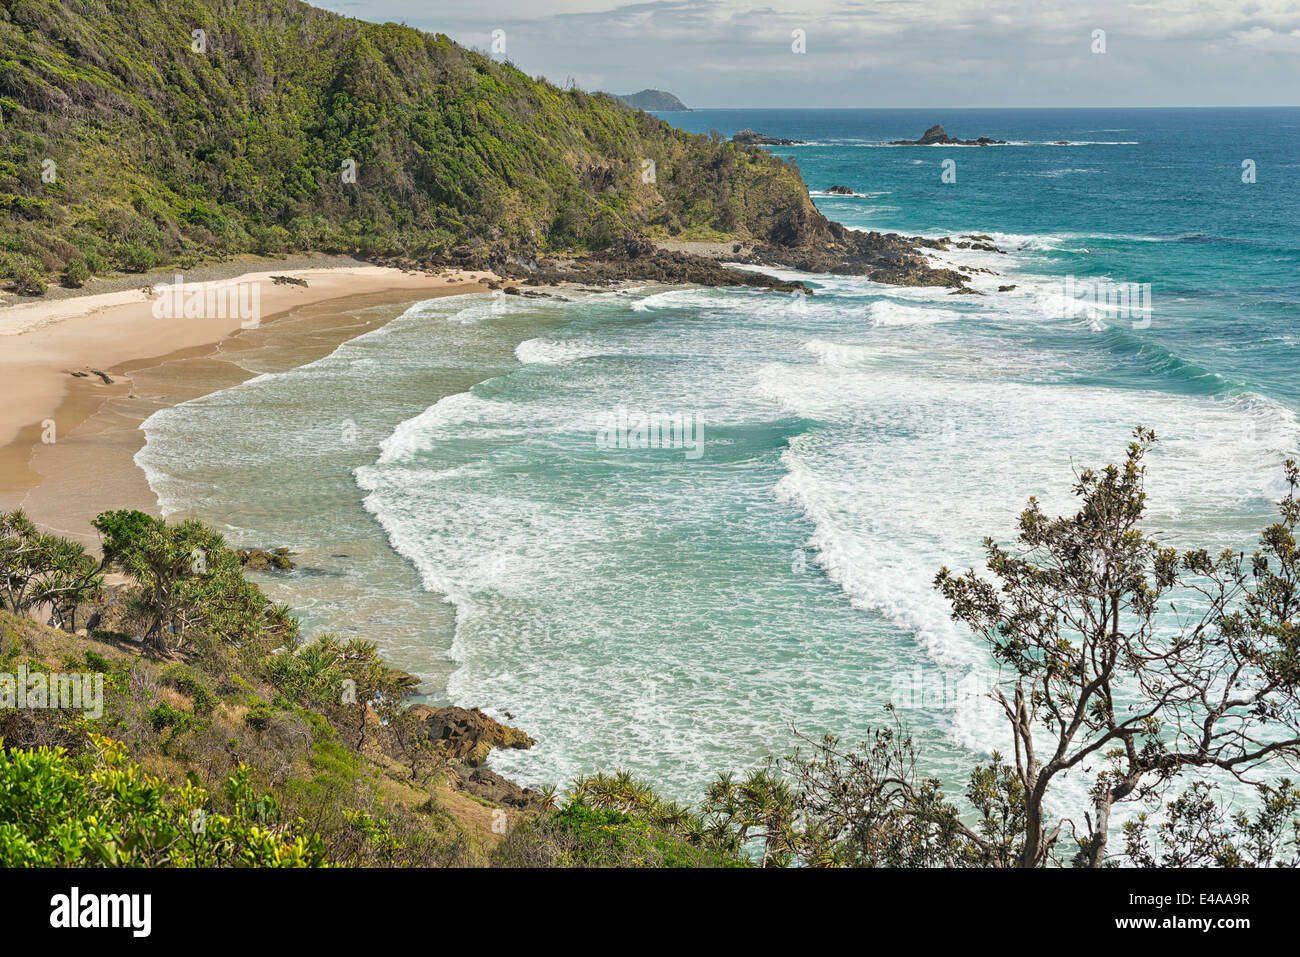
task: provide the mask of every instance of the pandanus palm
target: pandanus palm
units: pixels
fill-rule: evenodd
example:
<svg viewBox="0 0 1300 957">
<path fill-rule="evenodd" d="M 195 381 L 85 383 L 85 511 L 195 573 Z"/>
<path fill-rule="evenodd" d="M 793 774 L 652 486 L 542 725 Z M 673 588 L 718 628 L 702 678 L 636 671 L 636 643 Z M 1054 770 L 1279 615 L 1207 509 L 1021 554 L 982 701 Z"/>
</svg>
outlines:
<svg viewBox="0 0 1300 957">
<path fill-rule="evenodd" d="M 537 803 L 541 811 L 546 812 L 551 812 L 557 810 L 559 803 L 558 788 L 552 784 L 548 784 L 539 788 Z"/>
</svg>

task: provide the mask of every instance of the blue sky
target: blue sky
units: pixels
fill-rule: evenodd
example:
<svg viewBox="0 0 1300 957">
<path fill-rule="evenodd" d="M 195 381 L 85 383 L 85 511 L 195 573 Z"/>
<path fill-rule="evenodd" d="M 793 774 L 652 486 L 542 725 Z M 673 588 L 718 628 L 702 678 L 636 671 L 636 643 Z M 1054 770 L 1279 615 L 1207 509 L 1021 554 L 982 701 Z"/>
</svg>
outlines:
<svg viewBox="0 0 1300 957">
<path fill-rule="evenodd" d="M 609 0 L 314 0 L 316 6 L 368 20 L 403 22 L 487 51 L 495 29 L 504 31 L 505 56 L 523 70 L 561 84 L 572 78 L 579 87 L 625 93 L 648 87 L 670 90 L 692 107 L 890 107 L 1193 106 L 1300 105 L 1300 0 L 1177 0 L 1083 3 L 1054 0 L 819 0 L 658 0 L 625 3 Z M 805 53 L 792 52 L 796 29 L 805 33 Z M 1105 53 L 1094 52 L 1096 31 L 1104 31 Z"/>
</svg>

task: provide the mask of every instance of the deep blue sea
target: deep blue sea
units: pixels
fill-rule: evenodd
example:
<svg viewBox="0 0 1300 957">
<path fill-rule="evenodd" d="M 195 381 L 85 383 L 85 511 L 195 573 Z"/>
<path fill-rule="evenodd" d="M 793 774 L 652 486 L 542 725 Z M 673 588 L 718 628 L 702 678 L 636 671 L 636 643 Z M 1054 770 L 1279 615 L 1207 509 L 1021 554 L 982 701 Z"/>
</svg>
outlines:
<svg viewBox="0 0 1300 957">
<path fill-rule="evenodd" d="M 953 250 L 936 261 L 968 268 L 980 296 L 875 284 L 860 278 L 808 276 L 812 299 L 740 289 L 646 287 L 555 301 L 481 295 L 432 300 L 316 362 L 155 414 L 139 459 L 167 511 L 196 514 L 224 528 L 235 543 L 292 545 L 305 568 L 267 586 L 302 610 L 306 625 L 368 636 L 424 681 L 430 698 L 508 713 L 539 740 L 534 750 L 494 754 L 493 767 L 526 783 L 559 782 L 595 769 L 629 768 L 692 800 L 717 770 L 746 768 L 793 745 L 790 728 L 857 739 L 883 720 L 888 700 L 922 744 L 923 772 L 953 779 L 1007 737 L 982 691 L 995 677 L 985 648 L 952 620 L 930 583 L 938 567 L 978 564 L 984 535 L 1008 540 L 1027 497 L 1068 510 L 1072 468 L 1118 460 L 1134 425 L 1153 427 L 1162 440 L 1149 459 L 1149 530 L 1176 544 L 1250 548 L 1282 490 L 1281 462 L 1300 445 L 1300 110 L 1101 110 L 702 111 L 662 115 L 692 132 L 755 130 L 808 143 L 774 150 L 796 160 L 821 210 L 850 227 L 933 236 L 988 236 L 1003 252 Z M 988 135 L 1013 144 L 986 148 L 884 146 L 883 141 L 917 137 L 934 122 L 962 139 Z M 618 435 L 656 415 L 692 445 L 628 449 Z"/>
</svg>

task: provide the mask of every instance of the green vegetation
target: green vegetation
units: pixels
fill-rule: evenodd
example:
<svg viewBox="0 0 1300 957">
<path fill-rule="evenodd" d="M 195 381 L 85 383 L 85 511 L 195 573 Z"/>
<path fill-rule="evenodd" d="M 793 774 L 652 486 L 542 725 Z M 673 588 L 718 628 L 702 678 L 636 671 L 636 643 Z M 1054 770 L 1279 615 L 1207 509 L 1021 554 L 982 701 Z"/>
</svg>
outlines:
<svg viewBox="0 0 1300 957">
<path fill-rule="evenodd" d="M 853 867 L 1300 866 L 1300 787 L 1278 773 L 1300 761 L 1300 548 L 1300 468 L 1286 463 L 1289 491 L 1253 555 L 1174 550 L 1143 534 L 1145 456 L 1156 437 L 1139 428 L 1123 464 L 1076 474 L 1077 513 L 1049 520 L 1032 498 L 1022 515 L 1015 547 L 986 542 L 988 574 L 939 572 L 935 584 L 1004 669 L 991 695 L 1006 715 L 1014 751 L 1009 760 L 996 753 L 970 771 L 958 800 L 939 781 L 918 776 L 916 745 L 894 715 L 855 749 L 828 735 L 742 775 L 720 774 L 695 808 L 670 801 L 627 772 L 580 777 L 563 796 L 545 788 L 525 810 L 494 809 L 448 785 L 450 759 L 408 702 L 416 681 L 382 662 L 374 643 L 323 636 L 305 642 L 294 619 L 243 578 L 220 536 L 196 522 L 169 523 L 132 511 L 98 517 L 107 565 L 124 570 L 132 581 L 107 601 L 92 558 L 33 529 L 20 512 L 0 517 L 7 607 L 0 615 L 0 654 L 10 671 L 94 670 L 105 676 L 102 716 L 47 709 L 0 709 L 0 865 L 380 865 L 483 864 L 537 867 L 849 866 Z M 56 609 L 51 618 L 70 630 L 80 612 L 68 595 L 95 606 L 103 625 L 85 640 L 14 615 Z M 1072 809 L 1055 785 L 1073 768 L 1091 774 L 1086 807 Z M 1225 800 L 1206 771 L 1254 791 L 1255 802 Z M 1110 826 L 1117 807 L 1133 807 L 1122 827 Z"/>
<path fill-rule="evenodd" d="M 112 269 L 133 272 L 250 252 L 271 255 L 311 250 L 486 264 L 514 255 L 603 249 L 629 235 L 770 238 L 779 223 L 818 219 L 796 169 L 760 150 L 686 134 L 609 96 L 556 88 L 448 40 L 391 23 L 379 25 L 331 14 L 291 0 L 181 0 L 163 5 L 136 0 L 0 0 L 0 275 L 32 294 L 62 271 L 69 285 Z"/>
<path fill-rule="evenodd" d="M 512 834 L 492 856 L 496 866 L 523 867 L 714 867 L 745 866 L 745 862 L 714 849 L 701 846 L 674 832 L 656 827 L 642 817 L 611 809 L 594 809 L 576 801 L 557 811 L 529 820 Z"/>
<path fill-rule="evenodd" d="M 48 607 L 51 625 L 71 631 L 76 628 L 77 607 L 101 593 L 103 584 L 99 563 L 87 554 L 83 546 L 59 537 L 41 533 L 20 509 L 0 516 L 0 606 L 15 614 L 23 614 Z"/>
<path fill-rule="evenodd" d="M 94 523 L 104 537 L 104 568 L 125 573 L 128 584 L 104 587 L 100 563 L 63 539 L 39 534 L 20 512 L 0 516 L 0 567 L 4 574 L 6 612 L 0 612 L 0 649 L 7 673 L 101 673 L 104 677 L 101 711 L 0 708 L 0 865 L 201 866 L 429 865 L 483 861 L 492 838 L 475 815 L 455 815 L 470 800 L 445 788 L 443 755 L 431 743 L 424 749 L 424 772 L 417 786 L 395 755 L 406 753 L 379 716 L 396 714 L 416 687 L 413 677 L 383 664 L 372 643 L 323 635 L 305 642 L 288 610 L 276 607 L 239 569 L 236 556 L 215 532 L 194 521 L 169 523 L 135 511 L 102 513 Z M 100 625 L 86 638 L 68 633 L 95 615 Z M 51 610 L 57 631 L 34 622 Z"/>
<path fill-rule="evenodd" d="M 189 633 L 197 628 L 203 636 L 246 650 L 268 650 L 286 639 L 294 628 L 285 610 L 273 607 L 260 590 L 244 577 L 236 552 L 226 547 L 221 536 L 193 519 L 173 525 L 137 512 L 112 512 L 97 517 L 95 526 L 105 537 L 106 562 L 131 577 L 138 584 L 130 597 L 130 609 L 145 643 L 154 651 L 183 648 Z"/>
<path fill-rule="evenodd" d="M 325 862 L 320 837 L 301 834 L 302 822 L 283 822 L 275 798 L 258 794 L 250 783 L 250 769 L 241 766 L 223 785 L 227 814 L 208 812 L 209 794 L 193 783 L 171 788 L 127 758 L 125 746 L 102 736 L 89 735 L 90 753 L 75 761 L 62 748 L 0 751 L 0 861 L 6 866 L 43 866 L 200 867 L 227 866 L 283 867 L 319 866 Z"/>
</svg>

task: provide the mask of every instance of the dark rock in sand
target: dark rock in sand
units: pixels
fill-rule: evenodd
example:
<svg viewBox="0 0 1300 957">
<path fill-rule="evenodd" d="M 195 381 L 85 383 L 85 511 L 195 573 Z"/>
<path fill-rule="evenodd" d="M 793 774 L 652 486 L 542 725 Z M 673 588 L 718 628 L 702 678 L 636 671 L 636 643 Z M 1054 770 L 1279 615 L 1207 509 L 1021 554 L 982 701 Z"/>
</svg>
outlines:
<svg viewBox="0 0 1300 957">
<path fill-rule="evenodd" d="M 935 125 L 925 131 L 921 138 L 917 140 L 909 140 L 891 141 L 890 145 L 926 145 L 982 146 L 997 145 L 1005 145 L 1008 141 L 993 139 L 986 136 L 982 136 L 974 140 L 964 140 L 948 136 L 941 125 Z"/>
<path fill-rule="evenodd" d="M 85 378 L 92 376 L 98 377 L 104 384 L 109 385 L 113 384 L 113 379 L 106 373 L 97 369 L 85 368 L 78 370 L 69 370 L 69 374 L 74 377 Z"/>
</svg>

